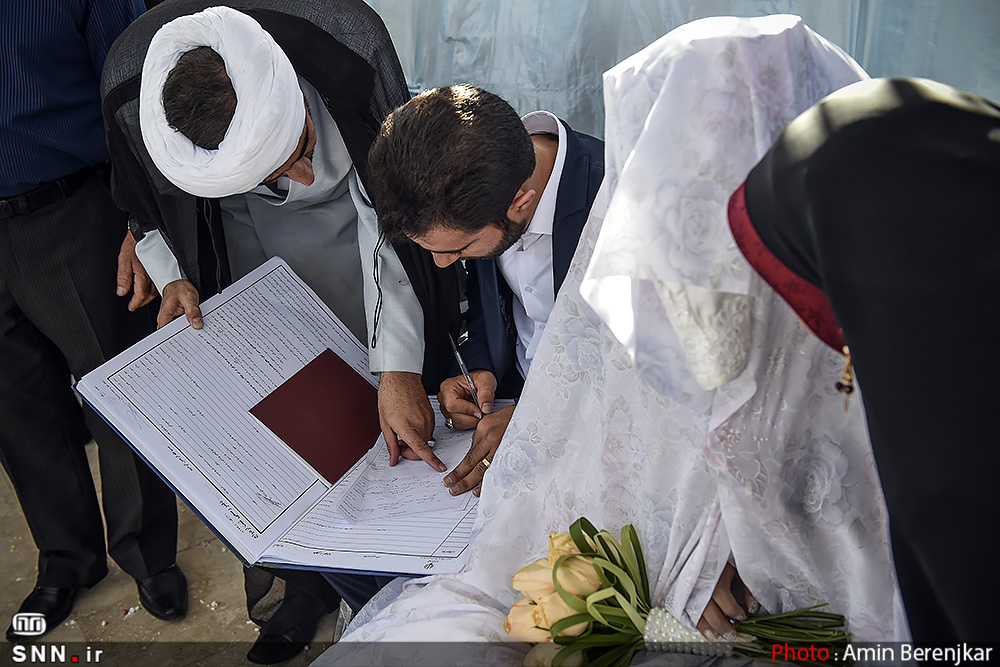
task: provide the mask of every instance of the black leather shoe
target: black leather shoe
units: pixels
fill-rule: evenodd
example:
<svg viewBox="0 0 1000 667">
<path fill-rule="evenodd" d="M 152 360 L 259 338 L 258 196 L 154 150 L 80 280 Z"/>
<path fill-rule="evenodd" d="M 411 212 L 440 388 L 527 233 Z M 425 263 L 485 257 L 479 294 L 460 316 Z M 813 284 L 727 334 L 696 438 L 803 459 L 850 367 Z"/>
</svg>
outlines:
<svg viewBox="0 0 1000 667">
<path fill-rule="evenodd" d="M 136 580 L 138 593 L 141 604 L 150 614 L 162 620 L 173 620 L 181 618 L 186 614 L 188 606 L 188 595 L 186 578 L 180 568 L 175 564 L 156 574 Z"/>
<path fill-rule="evenodd" d="M 41 614 L 45 620 L 45 627 L 41 633 L 21 634 L 15 631 L 13 623 L 6 631 L 6 639 L 11 642 L 22 642 L 34 640 L 59 626 L 71 613 L 78 589 L 68 588 L 36 587 L 22 603 L 18 610 L 17 614 L 26 613 Z"/>
<path fill-rule="evenodd" d="M 255 664 L 272 665 L 289 660 L 302 652 L 315 635 L 318 619 L 312 619 L 289 629 L 282 633 L 272 634 L 267 633 L 266 627 L 251 648 L 247 655 L 247 660 Z"/>
</svg>

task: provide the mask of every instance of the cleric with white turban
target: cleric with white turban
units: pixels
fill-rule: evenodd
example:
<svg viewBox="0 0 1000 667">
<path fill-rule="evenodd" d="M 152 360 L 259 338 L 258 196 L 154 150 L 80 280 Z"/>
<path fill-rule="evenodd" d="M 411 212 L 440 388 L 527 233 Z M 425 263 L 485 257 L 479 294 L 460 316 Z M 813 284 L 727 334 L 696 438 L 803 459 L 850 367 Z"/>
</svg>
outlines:
<svg viewBox="0 0 1000 667">
<path fill-rule="evenodd" d="M 153 162 L 168 180 L 186 192 L 201 197 L 218 198 L 250 191 L 286 162 L 299 144 L 306 118 L 306 110 L 296 74 L 288 58 L 271 36 L 253 18 L 228 7 L 220 6 L 177 18 L 163 25 L 152 38 L 143 64 L 140 94 L 140 123 L 143 140 Z M 234 116 L 217 150 L 200 147 L 168 124 L 164 110 L 163 89 L 168 76 L 184 53 L 204 45 L 213 49 L 223 58 L 237 98 Z"/>
</svg>

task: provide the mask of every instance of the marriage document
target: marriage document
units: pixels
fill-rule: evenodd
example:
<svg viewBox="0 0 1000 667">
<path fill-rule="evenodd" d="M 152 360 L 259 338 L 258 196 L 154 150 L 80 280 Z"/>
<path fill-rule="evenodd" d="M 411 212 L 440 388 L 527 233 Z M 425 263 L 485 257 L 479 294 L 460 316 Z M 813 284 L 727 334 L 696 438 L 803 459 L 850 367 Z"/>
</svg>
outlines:
<svg viewBox="0 0 1000 667">
<path fill-rule="evenodd" d="M 378 380 L 368 372 L 367 350 L 281 259 L 275 257 L 202 305 L 204 328 L 196 331 L 181 317 L 81 379 L 76 389 L 247 564 L 404 573 L 456 572 L 464 565 L 476 507 L 474 500 L 453 500 L 436 472 L 422 462 L 402 461 L 392 469 L 392 485 L 401 490 L 403 503 L 394 503 L 385 487 L 376 486 L 386 473 L 379 463 L 386 446 L 381 438 L 341 479 L 328 481 L 249 413 L 250 409 L 328 348 L 375 386 Z M 441 458 L 461 458 L 469 444 L 469 433 L 460 440 L 442 427 L 437 430 Z M 424 495 L 411 493 L 415 487 L 428 490 Z"/>
</svg>

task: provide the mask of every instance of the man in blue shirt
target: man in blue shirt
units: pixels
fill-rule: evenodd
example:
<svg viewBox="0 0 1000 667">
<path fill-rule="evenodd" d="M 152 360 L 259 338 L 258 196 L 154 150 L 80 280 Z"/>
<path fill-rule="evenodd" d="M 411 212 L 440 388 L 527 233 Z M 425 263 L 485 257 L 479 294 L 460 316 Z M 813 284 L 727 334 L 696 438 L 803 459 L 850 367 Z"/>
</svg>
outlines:
<svg viewBox="0 0 1000 667">
<path fill-rule="evenodd" d="M 0 6 L 0 325 L 0 459 L 15 489 L 39 552 L 38 579 L 18 613 L 42 614 L 47 632 L 68 618 L 78 589 L 95 586 L 107 573 L 107 553 L 136 581 L 141 603 L 151 614 L 167 620 L 183 616 L 187 607 L 187 584 L 175 563 L 177 530 L 176 501 L 172 492 L 93 411 L 76 403 L 70 384 L 70 374 L 78 378 L 152 330 L 150 313 L 128 313 L 152 298 L 147 277 L 134 257 L 134 241 L 126 235 L 127 219 L 112 203 L 105 165 L 108 158 L 100 104 L 100 76 L 107 50 L 123 29 L 144 9 L 140 0 L 5 0 Z M 98 443 L 108 540 L 106 552 L 102 518 L 84 447 L 92 435 Z M 133 280 L 137 290 L 128 305 L 113 294 L 120 252 L 129 276 L 122 275 L 117 293 L 124 296 Z M 15 623 L 6 632 L 9 641 L 23 641 L 37 635 Z"/>
</svg>

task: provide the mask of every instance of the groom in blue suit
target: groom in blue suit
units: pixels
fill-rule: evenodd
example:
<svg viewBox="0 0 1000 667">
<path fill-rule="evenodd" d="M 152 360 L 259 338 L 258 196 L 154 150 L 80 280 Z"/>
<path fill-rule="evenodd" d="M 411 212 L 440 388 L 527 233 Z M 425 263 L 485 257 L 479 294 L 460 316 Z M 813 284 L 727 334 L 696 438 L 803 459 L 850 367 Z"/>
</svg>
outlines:
<svg viewBox="0 0 1000 667">
<path fill-rule="evenodd" d="M 548 112 L 537 111 L 520 119 L 509 104 L 486 90 L 460 85 L 427 91 L 398 109 L 385 122 L 368 158 L 380 226 L 391 240 L 412 240 L 431 252 L 437 265 L 444 267 L 464 258 L 468 272 L 468 340 L 461 349 L 476 390 L 474 396 L 465 377 L 458 374 L 442 382 L 439 398 L 447 423 L 461 429 L 477 428 L 469 454 L 444 480 L 454 495 L 471 489 L 478 495 L 480 483 L 513 412 L 513 407 L 492 411 L 494 396 L 517 398 L 604 175 L 604 145 L 599 139 L 577 132 Z"/>
</svg>

